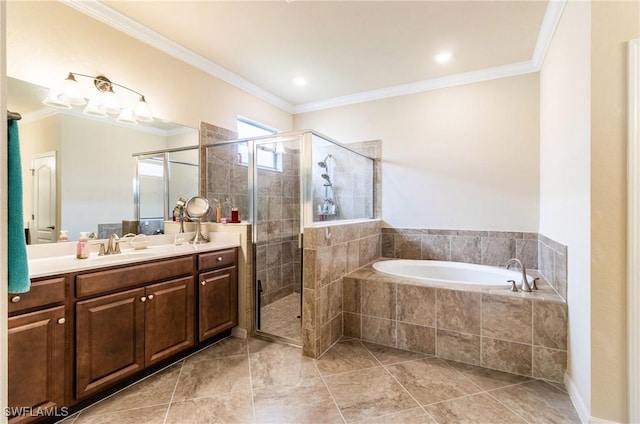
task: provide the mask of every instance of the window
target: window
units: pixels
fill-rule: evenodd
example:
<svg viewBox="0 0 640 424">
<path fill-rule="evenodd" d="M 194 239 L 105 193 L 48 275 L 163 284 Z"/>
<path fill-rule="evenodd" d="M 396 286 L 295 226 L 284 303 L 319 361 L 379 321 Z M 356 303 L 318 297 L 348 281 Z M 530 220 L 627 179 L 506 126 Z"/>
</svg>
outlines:
<svg viewBox="0 0 640 424">
<path fill-rule="evenodd" d="M 276 143 L 266 143 L 258 146 L 256 160 L 258 168 L 277 171 L 282 171 L 282 154 L 278 149 Z M 237 119 L 237 127 L 238 137 L 242 139 L 247 138 L 263 136 L 273 134 L 277 134 L 278 130 L 252 120 L 239 116 Z M 238 144 L 239 164 L 248 165 L 248 159 L 249 153 L 247 144 Z"/>
</svg>

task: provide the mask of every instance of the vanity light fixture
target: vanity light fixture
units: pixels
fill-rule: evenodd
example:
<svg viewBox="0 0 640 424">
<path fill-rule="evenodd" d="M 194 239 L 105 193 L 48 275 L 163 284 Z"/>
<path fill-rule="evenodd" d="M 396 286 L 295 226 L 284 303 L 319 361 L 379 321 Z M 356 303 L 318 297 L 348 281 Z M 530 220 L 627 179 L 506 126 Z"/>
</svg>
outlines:
<svg viewBox="0 0 640 424">
<path fill-rule="evenodd" d="M 69 72 L 68 76 L 60 86 L 51 88 L 43 103 L 50 106 L 68 109 L 74 106 L 86 106 L 83 113 L 95 117 L 106 117 L 110 115 L 118 115 L 117 121 L 123 123 L 134 125 L 140 122 L 153 122 L 153 117 L 144 95 L 130 88 L 112 81 L 102 75 L 94 76 L 72 72 Z M 91 79 L 98 92 L 90 96 L 87 104 L 82 88 L 75 77 L 82 77 Z M 113 89 L 114 85 L 136 95 L 137 103 L 129 101 L 129 105 L 120 101 Z"/>
</svg>

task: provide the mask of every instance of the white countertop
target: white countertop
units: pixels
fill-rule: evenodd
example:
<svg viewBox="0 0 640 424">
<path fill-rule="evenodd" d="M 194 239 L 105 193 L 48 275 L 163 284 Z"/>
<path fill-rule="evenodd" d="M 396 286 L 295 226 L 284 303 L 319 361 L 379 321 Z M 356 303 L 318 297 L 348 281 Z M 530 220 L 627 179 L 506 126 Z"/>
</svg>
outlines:
<svg viewBox="0 0 640 424">
<path fill-rule="evenodd" d="M 29 274 L 31 278 L 36 278 L 66 273 L 90 270 L 117 265 L 127 264 L 191 254 L 236 247 L 240 246 L 240 235 L 233 233 L 218 233 L 210 232 L 210 243 L 194 244 L 188 243 L 194 233 L 186 233 L 177 235 L 185 241 L 180 245 L 175 244 L 176 235 L 169 235 L 149 236 L 150 243 L 147 248 L 138 250 L 128 247 L 129 243 L 121 242 L 121 254 L 98 256 L 97 248 L 93 248 L 88 259 L 77 259 L 75 255 L 76 242 L 59 243 L 48 245 L 29 246 L 28 252 Z"/>
</svg>

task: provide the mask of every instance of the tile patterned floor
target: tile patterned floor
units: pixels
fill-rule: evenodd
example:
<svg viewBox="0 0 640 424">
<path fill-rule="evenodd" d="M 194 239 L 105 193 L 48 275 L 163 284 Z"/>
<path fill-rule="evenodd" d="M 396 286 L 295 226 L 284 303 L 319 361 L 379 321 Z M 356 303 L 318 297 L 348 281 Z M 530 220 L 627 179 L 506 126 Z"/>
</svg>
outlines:
<svg viewBox="0 0 640 424">
<path fill-rule="evenodd" d="M 293 293 L 272 303 L 261 308 L 261 330 L 270 334 L 297 340 L 301 340 L 301 323 L 300 314 L 301 306 L 299 293 Z"/>
<path fill-rule="evenodd" d="M 64 424 L 105 423 L 165 424 L 216 423 L 377 423 L 410 424 L 431 423 L 580 423 L 566 392 L 546 382 L 439 359 L 425 355 L 352 340 L 344 340 L 335 345 L 319 361 L 303 357 L 298 348 L 251 338 L 247 340 L 228 338 L 197 353 L 65 420 Z"/>
</svg>

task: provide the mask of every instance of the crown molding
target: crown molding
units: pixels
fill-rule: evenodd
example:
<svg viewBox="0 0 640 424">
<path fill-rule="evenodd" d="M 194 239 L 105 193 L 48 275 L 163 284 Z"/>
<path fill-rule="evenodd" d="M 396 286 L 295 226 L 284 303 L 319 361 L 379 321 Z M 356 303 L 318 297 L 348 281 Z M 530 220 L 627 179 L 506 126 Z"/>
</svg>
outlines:
<svg viewBox="0 0 640 424">
<path fill-rule="evenodd" d="M 290 113 L 293 106 L 289 103 L 266 90 L 258 86 L 171 40 L 127 17 L 96 0 L 59 0 L 64 4 L 84 14 L 102 22 L 124 33 L 199 69 L 228 83 L 267 102 Z"/>
<path fill-rule="evenodd" d="M 543 62 L 562 14 L 568 0 L 550 0 L 548 3 L 538 36 L 535 48 L 533 53 L 532 60 L 538 71 L 541 69 Z"/>
<path fill-rule="evenodd" d="M 434 79 L 430 79 L 317 101 L 293 105 L 245 79 L 148 28 L 110 8 L 97 0 L 59 0 L 64 4 L 176 58 L 267 102 L 291 114 L 298 114 L 364 102 L 417 93 L 421 92 L 536 72 L 540 70 L 554 33 L 566 4 L 567 0 L 549 0 L 531 60 L 527 61 L 473 71 Z"/>
<path fill-rule="evenodd" d="M 537 72 L 538 70 L 532 61 L 526 61 L 512 64 L 489 68 L 432 79 L 353 94 L 319 101 L 296 105 L 293 109 L 293 114 L 303 113 L 364 102 L 411 94 L 479 82 Z"/>
</svg>

